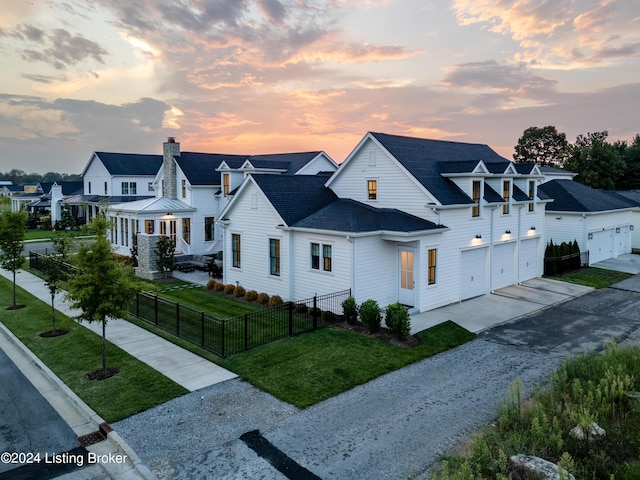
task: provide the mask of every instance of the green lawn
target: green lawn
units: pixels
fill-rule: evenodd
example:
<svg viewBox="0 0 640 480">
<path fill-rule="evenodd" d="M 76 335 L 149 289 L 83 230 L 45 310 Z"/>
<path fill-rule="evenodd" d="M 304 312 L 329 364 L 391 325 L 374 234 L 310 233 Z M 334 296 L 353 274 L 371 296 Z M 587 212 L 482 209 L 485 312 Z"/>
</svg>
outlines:
<svg viewBox="0 0 640 480">
<path fill-rule="evenodd" d="M 101 337 L 58 312 L 56 316 L 58 328 L 68 329 L 69 333 L 63 336 L 52 338 L 42 338 L 38 334 L 52 329 L 50 306 L 19 288 L 17 302 L 28 306 L 23 309 L 10 311 L 3 308 L 12 304 L 12 283 L 0 276 L 0 321 L 7 327 L 86 403 L 108 422 L 114 422 L 157 405 L 184 394 L 187 390 L 112 344 L 108 343 L 107 354 L 107 366 L 120 368 L 120 372 L 117 376 L 99 382 L 86 380 L 83 375 L 101 368 Z M 107 326 L 107 340 L 110 333 Z"/>
<path fill-rule="evenodd" d="M 30 229 L 25 234 L 25 240 L 49 240 L 57 234 L 61 232 L 55 232 L 50 230 Z M 70 230 L 63 233 L 68 233 L 74 237 L 83 236 L 92 238 L 94 237 L 80 230 Z"/>
<path fill-rule="evenodd" d="M 597 289 L 608 287 L 613 284 L 627 279 L 634 275 L 621 272 L 592 267 L 587 267 L 579 270 L 558 276 L 548 277 L 557 280 L 593 287 Z"/>
</svg>

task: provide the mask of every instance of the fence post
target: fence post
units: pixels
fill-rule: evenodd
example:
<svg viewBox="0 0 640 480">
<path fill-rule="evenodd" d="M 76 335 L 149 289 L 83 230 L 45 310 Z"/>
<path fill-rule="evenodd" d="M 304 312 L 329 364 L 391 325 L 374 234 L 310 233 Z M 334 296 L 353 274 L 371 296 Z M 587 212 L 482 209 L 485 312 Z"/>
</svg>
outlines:
<svg viewBox="0 0 640 480">
<path fill-rule="evenodd" d="M 178 303 L 176 303 L 176 336 L 180 337 L 180 304 Z"/>
<path fill-rule="evenodd" d="M 244 351 L 248 350 L 248 314 L 245 313 L 244 316 Z"/>
<path fill-rule="evenodd" d="M 317 331 L 318 325 L 318 321 L 317 300 L 317 293 L 315 293 L 313 299 L 313 307 L 312 311 L 313 323 L 313 329 Z"/>
<path fill-rule="evenodd" d="M 289 330 L 289 336 L 292 337 L 293 335 L 293 302 L 289 302 L 288 304 L 288 308 Z"/>
<path fill-rule="evenodd" d="M 222 319 L 222 331 L 221 338 L 222 344 L 221 355 L 224 359 L 225 357 L 225 319 Z"/>
<path fill-rule="evenodd" d="M 205 342 L 205 329 L 204 312 L 201 312 L 201 347 L 204 348 Z"/>
<path fill-rule="evenodd" d="M 154 323 L 157 328 L 158 325 L 158 297 L 156 294 L 154 297 Z"/>
</svg>

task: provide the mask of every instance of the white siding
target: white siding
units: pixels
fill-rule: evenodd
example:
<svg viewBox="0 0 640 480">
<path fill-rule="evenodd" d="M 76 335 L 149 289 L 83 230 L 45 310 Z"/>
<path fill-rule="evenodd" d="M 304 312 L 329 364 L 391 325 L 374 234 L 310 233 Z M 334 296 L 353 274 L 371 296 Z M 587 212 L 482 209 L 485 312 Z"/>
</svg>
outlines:
<svg viewBox="0 0 640 480">
<path fill-rule="evenodd" d="M 397 247 L 395 243 L 383 241 L 377 236 L 363 237 L 354 239 L 353 249 L 354 253 L 353 259 L 355 275 L 352 287 L 352 293 L 358 303 L 370 298 L 376 300 L 382 307 L 397 301 L 398 278 L 397 271 Z"/>
<path fill-rule="evenodd" d="M 295 174 L 300 175 L 315 175 L 320 172 L 332 172 L 336 170 L 336 165 L 332 162 L 323 154 L 321 154 L 302 168 Z"/>
</svg>

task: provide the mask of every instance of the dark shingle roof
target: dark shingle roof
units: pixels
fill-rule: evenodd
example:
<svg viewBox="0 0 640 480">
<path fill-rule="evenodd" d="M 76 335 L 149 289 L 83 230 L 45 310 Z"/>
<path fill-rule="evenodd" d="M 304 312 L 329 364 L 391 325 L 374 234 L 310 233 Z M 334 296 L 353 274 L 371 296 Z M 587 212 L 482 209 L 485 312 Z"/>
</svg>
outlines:
<svg viewBox="0 0 640 480">
<path fill-rule="evenodd" d="M 337 199 L 316 212 L 294 224 L 295 227 L 358 233 L 384 231 L 404 233 L 445 228 L 434 223 L 399 210 L 387 208 L 377 208 L 349 199 Z"/>
<path fill-rule="evenodd" d="M 324 185 L 328 178 L 326 175 L 281 175 L 257 174 L 251 176 L 289 227 L 337 199 L 336 195 Z"/>
<path fill-rule="evenodd" d="M 486 165 L 490 173 L 497 174 L 503 174 L 507 169 L 512 162 L 506 160 L 502 162 L 498 162 L 488 163 Z"/>
<path fill-rule="evenodd" d="M 633 203 L 627 199 L 619 197 L 594 189 L 571 180 L 553 180 L 537 187 L 555 201 L 546 205 L 546 211 L 586 212 L 597 212 L 630 208 L 634 207 Z"/>
<path fill-rule="evenodd" d="M 70 195 L 81 194 L 83 191 L 84 185 L 82 181 L 76 182 L 60 182 L 62 189 L 62 195 Z"/>
<path fill-rule="evenodd" d="M 529 201 L 529 196 L 517 186 L 513 184 L 513 191 L 512 196 L 514 201 L 520 202 L 525 201 Z"/>
<path fill-rule="evenodd" d="M 514 166 L 517 172 L 521 174 L 531 174 L 531 173 L 534 168 L 536 164 L 534 163 L 526 162 L 528 163 L 514 163 Z"/>
<path fill-rule="evenodd" d="M 617 191 L 605 191 L 605 193 L 615 196 L 615 197 L 624 199 L 629 201 L 633 203 L 637 206 L 640 206 L 640 190 L 619 190 Z"/>
<path fill-rule="evenodd" d="M 473 204 L 473 200 L 449 179 L 442 177 L 440 168 L 443 163 L 454 162 L 458 163 L 482 160 L 490 170 L 495 169 L 504 171 L 509 163 L 507 159 L 503 158 L 486 145 L 423 139 L 370 132 L 372 136 L 388 151 L 430 192 L 443 204 Z"/>
<path fill-rule="evenodd" d="M 113 153 L 109 152 L 95 152 L 111 175 L 124 175 L 128 176 L 145 175 L 156 175 L 162 164 L 163 159 L 162 155 L 140 154 Z"/>
<path fill-rule="evenodd" d="M 483 197 L 486 202 L 491 203 L 505 203 L 504 198 L 500 195 L 491 187 L 485 183 L 484 188 L 484 193 Z"/>
<path fill-rule="evenodd" d="M 245 155 L 210 154 L 206 153 L 186 152 L 181 152 L 181 155 L 174 157 L 177 163 L 189 181 L 190 185 L 220 185 L 221 181 L 220 172 L 216 170 L 223 161 L 227 163 L 237 165 L 235 168 L 239 167 L 248 156 Z"/>
<path fill-rule="evenodd" d="M 248 159 L 255 168 L 273 168 L 286 170 L 286 174 L 293 174 L 300 170 L 312 160 L 323 152 L 318 151 L 311 152 L 303 152 L 276 154 L 254 155 L 250 156 Z"/>
</svg>

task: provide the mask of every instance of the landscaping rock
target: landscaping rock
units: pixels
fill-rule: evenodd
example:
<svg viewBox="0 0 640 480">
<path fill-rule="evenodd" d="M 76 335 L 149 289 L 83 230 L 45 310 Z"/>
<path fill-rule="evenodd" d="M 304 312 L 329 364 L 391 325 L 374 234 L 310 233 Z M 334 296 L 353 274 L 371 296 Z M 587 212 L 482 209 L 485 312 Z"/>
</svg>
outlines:
<svg viewBox="0 0 640 480">
<path fill-rule="evenodd" d="M 593 441 L 605 436 L 606 432 L 594 422 L 592 422 L 589 428 L 588 435 L 587 437 L 589 441 Z M 581 440 L 585 440 L 585 433 L 582 427 L 578 425 L 572 429 L 569 434 L 574 438 Z"/>
<path fill-rule="evenodd" d="M 511 463 L 516 466 L 522 468 L 528 472 L 537 476 L 542 480 L 559 480 L 563 479 L 568 480 L 575 480 L 575 477 L 567 472 L 567 471 L 548 461 L 538 457 L 523 455 L 520 454 L 510 457 Z"/>
</svg>

